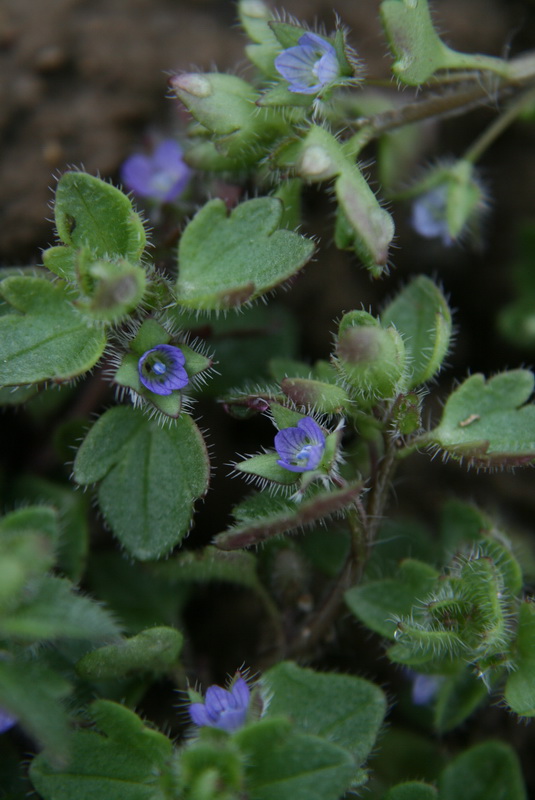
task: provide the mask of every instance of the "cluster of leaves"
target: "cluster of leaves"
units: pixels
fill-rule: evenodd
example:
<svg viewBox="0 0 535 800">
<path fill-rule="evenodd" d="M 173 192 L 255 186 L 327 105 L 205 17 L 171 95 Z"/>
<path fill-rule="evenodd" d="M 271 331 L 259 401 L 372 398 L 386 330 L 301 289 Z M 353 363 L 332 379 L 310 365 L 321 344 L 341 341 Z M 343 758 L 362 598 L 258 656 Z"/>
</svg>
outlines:
<svg viewBox="0 0 535 800">
<path fill-rule="evenodd" d="M 423 275 L 410 280 L 377 314 L 355 308 L 340 316 L 330 358 L 310 366 L 297 358 L 293 325 L 281 312 L 274 328 L 269 312 L 251 305 L 294 277 L 313 256 L 316 243 L 297 232 L 301 191 L 306 183 L 327 183 L 336 198 L 335 244 L 355 252 L 374 277 L 380 277 L 389 263 L 394 227 L 355 160 L 370 139 L 380 139 L 380 171 L 387 193 L 400 178 L 395 157 L 408 143 L 389 133 L 388 106 L 376 115 L 366 92 L 348 93 L 363 80 L 343 29 L 321 36 L 276 15 L 260 0 L 241 0 L 238 9 L 256 75 L 251 81 L 217 73 L 177 75 L 170 84 L 192 115 L 187 162 L 199 171 L 224 173 L 266 195 L 241 202 L 230 213 L 222 199 L 211 199 L 184 225 L 178 246 L 176 275 L 157 270 L 149 257 L 145 224 L 126 193 L 80 171 L 68 171 L 58 180 L 54 209 L 59 244 L 44 251 L 42 268 L 4 269 L 0 275 L 0 394 L 5 405 L 34 404 L 72 390 L 83 376 L 113 385 L 124 402 L 107 408 L 90 427 L 77 451 L 71 476 L 76 486 L 91 488 L 102 516 L 128 557 L 89 548 L 88 502 L 65 486 L 28 476 L 9 488 L 15 503 L 30 503 L 0 520 L 0 709 L 12 716 L 43 751 L 31 764 L 30 781 L 45 800 L 95 797 L 158 800 L 286 800 L 335 800 L 369 780 L 366 763 L 386 716 L 384 691 L 362 678 L 306 670 L 286 656 L 308 657 L 339 610 L 341 597 L 360 622 L 390 641 L 390 661 L 435 679 L 434 725 L 441 732 L 458 725 L 496 688 L 517 715 L 535 717 L 533 604 L 524 591 L 524 575 L 507 539 L 480 511 L 460 504 L 446 508 L 437 544 L 412 525 L 402 531 L 380 526 L 396 464 L 420 448 L 483 469 L 524 466 L 535 461 L 534 375 L 526 369 L 468 377 L 446 398 L 438 425 L 425 427 L 425 395 L 444 364 L 451 342 L 452 315 L 441 287 Z M 153 682 L 162 677 L 184 687 L 183 646 L 184 611 L 199 583 L 237 585 L 254 596 L 277 639 L 275 663 L 257 680 L 246 724 L 236 732 L 205 726 L 180 745 L 142 721 L 132 710 Z M 208 492 L 211 467 L 205 438 L 189 411 L 199 393 L 219 399 L 226 412 L 241 420 L 265 412 L 278 430 L 268 448 L 234 463 L 234 473 L 261 486 L 233 507 L 234 522 L 201 551 L 174 551 L 191 529 L 195 503 Z M 398 81 L 418 87 L 458 70 L 475 85 L 465 104 L 475 103 L 488 78 L 521 87 L 527 72 L 511 62 L 454 52 L 436 35 L 426 1 L 382 0 L 381 14 Z M 486 742 L 439 766 L 426 782 L 399 777 L 372 790 L 386 800 L 455 798 L 525 797 L 515 753 L 499 742 Z M 468 157 L 432 173 L 415 191 L 444 190 L 443 239 L 456 239 L 483 200 Z M 148 379 L 142 367 L 148 354 L 171 352 L 181 369 L 181 384 L 165 385 L 166 362 L 155 361 L 160 382 Z M 215 354 L 195 337 L 201 317 Z M 205 384 L 216 358 L 221 375 Z M 264 544 L 258 559 L 243 548 Z M 285 538 L 305 528 L 306 537 Z M 80 591 L 81 582 L 99 601 Z"/>
</svg>

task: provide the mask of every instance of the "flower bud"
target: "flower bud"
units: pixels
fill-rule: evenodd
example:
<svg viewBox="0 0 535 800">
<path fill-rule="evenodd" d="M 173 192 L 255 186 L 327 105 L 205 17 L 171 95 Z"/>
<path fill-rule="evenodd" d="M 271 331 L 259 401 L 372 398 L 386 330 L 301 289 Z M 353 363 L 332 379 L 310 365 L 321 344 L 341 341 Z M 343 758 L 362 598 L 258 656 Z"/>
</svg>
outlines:
<svg viewBox="0 0 535 800">
<path fill-rule="evenodd" d="M 217 161 L 216 154 L 220 153 L 224 160 L 215 169 L 236 169 L 256 164 L 265 153 L 265 145 L 269 146 L 282 135 L 287 135 L 290 131 L 289 124 L 278 111 L 272 108 L 259 109 L 256 104 L 258 94 L 251 84 L 234 75 L 218 73 L 186 74 L 173 76 L 170 80 L 171 88 L 201 126 L 192 128 L 194 147 L 200 143 L 205 146 L 203 152 L 196 151 L 195 166 L 204 168 L 203 158 L 210 162 Z M 211 150 L 206 150 L 206 137 L 208 131 L 212 135 Z"/>
<path fill-rule="evenodd" d="M 138 265 L 134 265 L 123 259 L 111 262 L 103 259 L 96 260 L 88 250 L 81 250 L 78 255 L 77 269 L 80 286 L 86 296 L 77 301 L 78 308 L 95 319 L 110 322 L 116 322 L 135 309 L 142 300 L 146 287 L 146 277 L 144 269 Z"/>
<path fill-rule="evenodd" d="M 351 386 L 368 398 L 389 398 L 394 394 L 396 386 L 404 374 L 406 355 L 403 340 L 394 327 L 383 328 L 375 318 L 363 311 L 354 311 L 344 316 L 340 324 L 338 339 L 336 345 L 336 365 Z"/>
</svg>

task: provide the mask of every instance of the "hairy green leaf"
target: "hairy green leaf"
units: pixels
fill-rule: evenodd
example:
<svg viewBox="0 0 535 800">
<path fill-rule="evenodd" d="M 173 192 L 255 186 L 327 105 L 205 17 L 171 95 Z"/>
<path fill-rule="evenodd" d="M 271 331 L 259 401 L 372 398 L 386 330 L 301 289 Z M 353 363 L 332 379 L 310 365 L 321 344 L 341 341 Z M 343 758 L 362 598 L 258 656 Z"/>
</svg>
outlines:
<svg viewBox="0 0 535 800">
<path fill-rule="evenodd" d="M 205 444 L 200 431 L 189 416 L 183 415 L 165 429 L 146 417 L 141 411 L 127 407 L 116 407 L 106 411 L 92 428 L 78 451 L 74 466 L 74 478 L 80 485 L 101 481 L 98 491 L 99 505 L 106 519 L 124 547 L 136 558 L 143 560 L 161 557 L 180 541 L 189 530 L 194 502 L 206 492 L 209 478 L 209 462 Z"/>
<path fill-rule="evenodd" d="M 458 460 L 466 460 L 467 464 L 480 467 L 519 466 L 531 463 L 535 458 L 535 404 L 524 405 L 532 393 L 534 385 L 534 374 L 527 370 L 520 369 L 501 373 L 487 380 L 480 374 L 471 375 L 447 399 L 440 424 L 424 438 Z"/>
<path fill-rule="evenodd" d="M 177 795 L 173 791 L 170 761 L 172 753 L 171 741 L 161 734 L 144 726 L 140 718 L 127 708 L 106 700 L 98 700 L 91 707 L 97 730 L 79 730 L 72 736 L 71 756 L 67 766 L 55 766 L 43 755 L 39 755 L 31 765 L 30 776 L 35 788 L 45 800 L 93 800 L 96 796 L 108 800 L 169 800 Z"/>
<path fill-rule="evenodd" d="M 214 310 L 236 308 L 256 298 L 280 284 L 299 271 L 311 257 L 314 249 L 313 243 L 296 233 L 279 229 L 283 210 L 281 202 L 274 198 L 265 197 L 247 201 L 239 205 L 228 215 L 225 203 L 218 199 L 211 200 L 200 210 L 186 228 L 181 238 L 179 248 L 179 274 L 177 284 L 177 297 L 180 304 L 188 308 L 200 310 Z"/>
<path fill-rule="evenodd" d="M 512 748 L 503 742 L 489 741 L 473 747 L 457 756 L 443 772 L 439 781 L 439 792 L 440 800 L 498 800 L 526 800 L 527 797 L 517 756 Z"/>
<path fill-rule="evenodd" d="M 166 627 L 155 627 L 144 631 L 128 639 L 124 639 L 120 643 L 107 645 L 87 653 L 76 665 L 76 670 L 80 676 L 95 680 L 100 680 L 119 677 L 140 671 L 163 672 L 176 664 L 182 646 L 183 638 L 182 634 L 172 628 Z"/>
<path fill-rule="evenodd" d="M 266 717 L 289 716 L 300 731 L 322 737 L 350 752 L 357 766 L 361 765 L 367 758 L 375 742 L 386 711 L 386 703 L 384 695 L 380 688 L 363 679 L 351 676 L 322 673 L 300 667 L 291 662 L 282 662 L 266 672 L 261 680 L 270 699 Z"/>
<path fill-rule="evenodd" d="M 410 376 L 407 388 L 413 388 L 431 379 L 440 369 L 449 347 L 452 327 L 451 313 L 445 298 L 439 288 L 426 276 L 418 276 L 401 291 L 387 307 L 381 315 L 381 321 L 384 326 L 394 325 L 402 336 L 408 354 L 409 372 Z"/>
<path fill-rule="evenodd" d="M 12 385 L 32 383 L 48 380 L 63 381 L 71 379 L 86 372 L 94 366 L 103 353 L 107 341 L 102 329 L 91 326 L 72 304 L 73 295 L 60 280 L 54 283 L 41 278 L 13 276 L 1 282 L 0 291 L 13 308 L 13 312 L 0 316 L 0 385 Z"/>
</svg>

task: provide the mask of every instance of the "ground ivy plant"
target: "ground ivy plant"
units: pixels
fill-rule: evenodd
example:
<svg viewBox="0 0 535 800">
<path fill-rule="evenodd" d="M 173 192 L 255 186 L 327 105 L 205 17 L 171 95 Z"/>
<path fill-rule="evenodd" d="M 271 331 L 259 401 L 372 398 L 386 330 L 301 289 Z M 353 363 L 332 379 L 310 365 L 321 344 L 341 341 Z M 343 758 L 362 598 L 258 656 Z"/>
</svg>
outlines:
<svg viewBox="0 0 535 800">
<path fill-rule="evenodd" d="M 312 183 L 331 195 L 334 245 L 376 282 L 395 268 L 394 204 L 408 208 L 415 233 L 448 248 L 477 236 L 489 201 L 475 164 L 508 125 L 532 112 L 535 96 L 535 60 L 529 53 L 509 60 L 454 51 L 437 34 L 426 0 L 381 0 L 379 8 L 398 94 L 373 87 L 338 18 L 334 31 L 315 30 L 258 0 L 240 0 L 237 7 L 251 69 L 236 74 L 185 72 L 170 77 L 170 88 L 189 114 L 189 129 L 180 142 L 163 138 L 150 153 L 133 155 L 122 165 L 122 189 L 81 170 L 69 169 L 58 178 L 53 206 L 57 243 L 43 252 L 42 266 L 2 269 L 0 277 L 0 392 L 3 405 L 58 429 L 40 458 L 51 467 L 4 475 L 4 515 L 0 522 L 0 726 L 6 746 L 0 759 L 6 796 L 22 799 L 31 790 L 50 800 L 334 800 L 361 792 L 379 800 L 521 800 L 527 796 L 517 755 L 500 737 L 464 735 L 462 750 L 453 738 L 438 741 L 491 703 L 526 720 L 535 715 L 535 606 L 529 590 L 533 556 L 491 512 L 456 499 L 437 510 L 433 532 L 419 519 L 386 518 L 396 469 L 437 454 L 477 471 L 530 466 L 535 460 L 534 375 L 523 365 L 490 375 L 475 373 L 436 383 L 452 345 L 452 310 L 432 264 L 404 282 L 376 309 L 357 302 L 339 309 L 328 360 L 299 360 L 296 322 L 273 295 L 280 286 L 299 294 L 299 274 L 326 250 L 300 213 Z M 207 665 L 190 623 L 200 591 L 240 591 L 259 612 L 267 641 L 245 665 L 246 642 L 225 686 L 218 663 Z M 467 152 L 429 166 L 412 181 L 400 180 L 401 165 L 419 149 L 418 123 L 487 103 L 491 97 L 497 115 Z M 215 521 L 211 542 L 194 523 L 198 510 L 211 509 L 213 477 L 228 469 L 244 484 L 240 498 Z M 357 621 L 375 634 L 378 671 L 368 657 L 337 665 L 333 637 L 340 630 L 360 641 Z M 501 312 L 504 330 L 528 337 L 532 292 Z M 380 192 L 360 165 L 361 152 L 375 142 Z M 218 426 L 238 437 L 230 468 L 219 453 Z M 235 188 L 239 201 L 231 204 L 213 190 L 217 179 Z M 518 291 L 533 284 L 527 256 L 518 275 Z M 162 218 L 176 225 L 176 246 L 164 240 Z M 241 625 L 235 605 L 222 624 L 231 623 Z M 214 636 L 210 620 L 196 621 Z M 152 234 L 139 207 L 152 219 Z"/>
</svg>

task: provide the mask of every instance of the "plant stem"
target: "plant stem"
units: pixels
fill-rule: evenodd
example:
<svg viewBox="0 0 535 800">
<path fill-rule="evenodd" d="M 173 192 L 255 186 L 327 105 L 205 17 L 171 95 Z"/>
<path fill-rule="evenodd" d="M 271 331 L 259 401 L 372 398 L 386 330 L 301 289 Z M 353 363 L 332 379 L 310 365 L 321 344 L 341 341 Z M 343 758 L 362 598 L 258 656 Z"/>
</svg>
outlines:
<svg viewBox="0 0 535 800">
<path fill-rule="evenodd" d="M 294 658 L 307 656 L 322 639 L 336 620 L 343 602 L 345 591 L 355 584 L 362 575 L 384 513 L 393 471 L 396 465 L 396 446 L 394 440 L 386 434 L 385 453 L 378 466 L 377 476 L 370 494 L 367 510 L 364 508 L 361 498 L 356 501 L 355 506 L 348 514 L 347 518 L 351 533 L 351 547 L 346 561 L 334 584 L 319 608 L 313 611 L 301 629 L 300 633 L 289 649 L 289 655 Z"/>
<path fill-rule="evenodd" d="M 517 92 L 535 83 L 535 56 L 530 53 L 510 62 L 509 78 L 500 78 L 495 75 L 472 75 L 471 85 L 459 90 L 449 91 L 395 108 L 380 112 L 372 116 L 358 118 L 352 124 L 358 132 L 348 141 L 355 144 L 349 149 L 356 150 L 355 154 L 369 142 L 386 132 L 416 122 L 432 118 L 439 118 L 445 115 L 462 112 L 491 100 L 493 104 L 505 95 Z"/>
<path fill-rule="evenodd" d="M 528 91 L 517 97 L 507 106 L 505 110 L 481 135 L 464 154 L 463 159 L 474 164 L 482 155 L 494 142 L 510 124 L 514 122 L 525 107 L 535 102 L 535 91 Z"/>
</svg>

